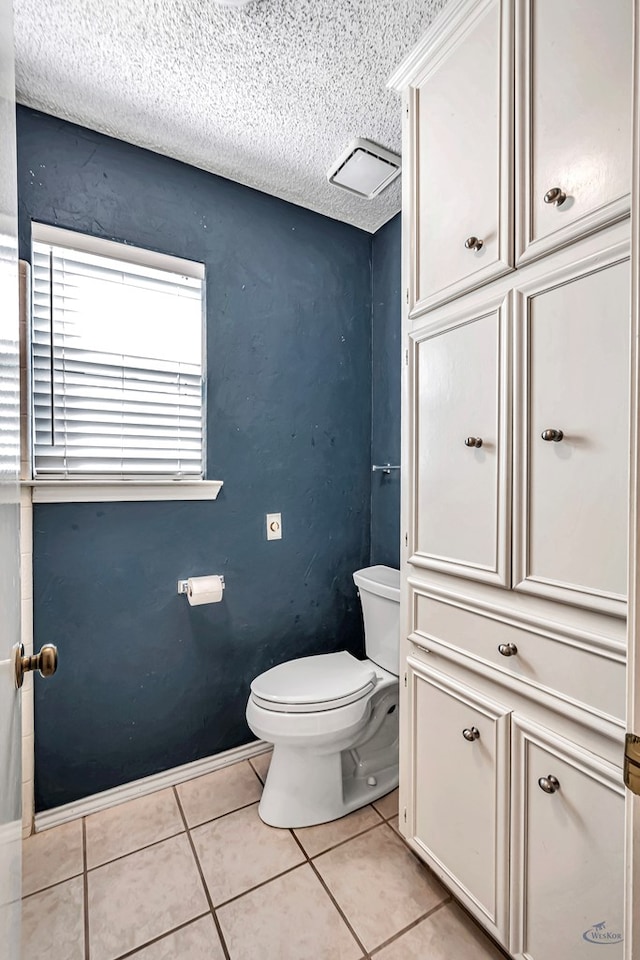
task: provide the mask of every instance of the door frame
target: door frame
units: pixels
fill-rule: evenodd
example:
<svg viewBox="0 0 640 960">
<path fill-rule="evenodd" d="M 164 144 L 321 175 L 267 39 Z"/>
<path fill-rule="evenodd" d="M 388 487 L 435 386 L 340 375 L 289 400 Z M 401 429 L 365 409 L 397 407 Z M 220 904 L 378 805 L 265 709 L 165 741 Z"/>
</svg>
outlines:
<svg viewBox="0 0 640 960">
<path fill-rule="evenodd" d="M 640 454 L 640 347 L 638 341 L 640 334 L 640 61 L 640 0 L 634 0 L 633 117 L 631 239 L 631 372 L 629 556 L 627 693 L 627 731 L 640 735 Z M 625 826 L 625 960 L 631 960 L 640 950 L 640 798 L 627 790 Z"/>
<path fill-rule="evenodd" d="M 0 949 L 5 960 L 20 960 L 22 800 L 21 783 L 22 738 L 21 733 L 21 696 L 15 685 L 15 648 L 20 640 L 20 496 L 19 479 L 20 457 L 20 406 L 17 192 L 15 119 L 15 91 L 12 6 L 10 0 L 0 0 L 0 214 L 0 300 L 3 310 L 0 328 L 3 374 L 6 384 L 1 423 L 3 434 L 3 448 L 0 461 L 0 546 L 3 574 L 0 586 Z"/>
</svg>

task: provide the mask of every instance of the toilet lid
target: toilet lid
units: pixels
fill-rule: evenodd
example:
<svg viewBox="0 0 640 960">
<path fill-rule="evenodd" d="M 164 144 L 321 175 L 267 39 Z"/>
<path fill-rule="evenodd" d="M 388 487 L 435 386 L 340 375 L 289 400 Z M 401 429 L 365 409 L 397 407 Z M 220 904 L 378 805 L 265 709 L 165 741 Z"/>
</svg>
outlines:
<svg viewBox="0 0 640 960">
<path fill-rule="evenodd" d="M 256 677 L 250 685 L 254 701 L 265 708 L 286 712 L 309 712 L 336 708 L 361 698 L 376 686 L 376 672 L 372 663 L 358 661 L 346 651 L 297 659 L 280 664 Z"/>
</svg>

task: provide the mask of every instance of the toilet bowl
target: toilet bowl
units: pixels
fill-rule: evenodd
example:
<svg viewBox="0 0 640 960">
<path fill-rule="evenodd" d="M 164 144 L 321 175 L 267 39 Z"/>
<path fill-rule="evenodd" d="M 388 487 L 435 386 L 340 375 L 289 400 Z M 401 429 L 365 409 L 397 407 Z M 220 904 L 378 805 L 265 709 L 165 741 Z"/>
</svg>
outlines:
<svg viewBox="0 0 640 960">
<path fill-rule="evenodd" d="M 270 825 L 280 827 L 302 827 L 335 820 L 393 790 L 398 782 L 398 711 L 399 571 L 378 565 L 353 573 L 363 608 L 367 660 L 359 661 L 346 651 L 297 659 L 278 665 L 253 679 L 246 713 L 248 725 L 257 737 L 275 746 L 259 809 L 260 817 Z"/>
</svg>

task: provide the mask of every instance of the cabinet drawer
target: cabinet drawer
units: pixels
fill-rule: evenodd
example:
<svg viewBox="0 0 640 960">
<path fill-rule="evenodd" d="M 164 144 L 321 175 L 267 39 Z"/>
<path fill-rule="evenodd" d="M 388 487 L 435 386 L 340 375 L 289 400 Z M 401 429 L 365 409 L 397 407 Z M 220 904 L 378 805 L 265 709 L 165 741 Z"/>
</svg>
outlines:
<svg viewBox="0 0 640 960">
<path fill-rule="evenodd" d="M 474 612 L 458 604 L 449 603 L 419 592 L 413 588 L 412 639 L 419 644 L 432 639 L 487 663 L 527 683 L 561 695 L 606 717 L 624 719 L 625 703 L 625 659 L 623 651 L 590 649 L 524 627 L 506 617 L 501 619 Z"/>
<path fill-rule="evenodd" d="M 509 711 L 507 707 L 409 658 L 410 694 L 414 731 L 411 764 L 412 818 L 413 838 L 438 875 L 454 888 L 463 901 L 502 943 L 506 942 L 507 871 L 509 759 Z"/>
</svg>

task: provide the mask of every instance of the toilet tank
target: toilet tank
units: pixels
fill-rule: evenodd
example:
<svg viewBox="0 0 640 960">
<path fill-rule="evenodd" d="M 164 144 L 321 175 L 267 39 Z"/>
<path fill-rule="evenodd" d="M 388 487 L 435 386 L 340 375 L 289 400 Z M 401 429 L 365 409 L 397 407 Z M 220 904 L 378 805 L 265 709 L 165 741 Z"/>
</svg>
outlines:
<svg viewBox="0 0 640 960">
<path fill-rule="evenodd" d="M 378 565 L 354 571 L 353 578 L 359 592 L 363 615 L 365 636 L 365 645 L 367 657 L 377 665 L 397 676 L 399 672 L 400 594 L 400 571 L 386 566 Z"/>
</svg>

